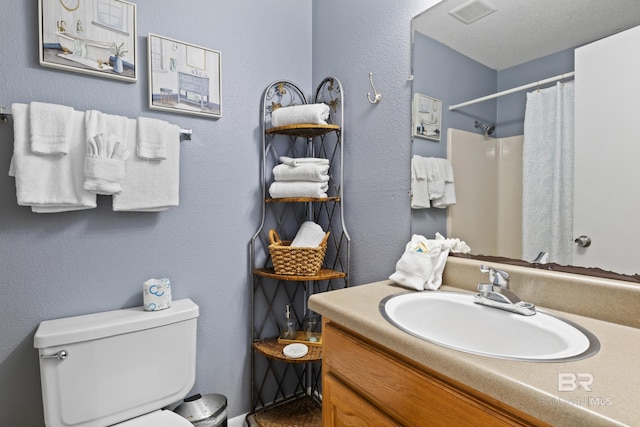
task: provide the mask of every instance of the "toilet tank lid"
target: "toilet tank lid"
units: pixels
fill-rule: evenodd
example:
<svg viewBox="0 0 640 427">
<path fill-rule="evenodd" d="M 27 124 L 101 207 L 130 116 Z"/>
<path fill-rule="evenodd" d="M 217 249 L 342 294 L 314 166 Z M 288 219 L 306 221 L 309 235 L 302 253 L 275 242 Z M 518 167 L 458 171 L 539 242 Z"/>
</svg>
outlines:
<svg viewBox="0 0 640 427">
<path fill-rule="evenodd" d="M 64 318 L 44 321 L 40 323 L 34 337 L 34 348 L 44 348 L 102 338 L 166 325 L 199 317 L 199 307 L 191 299 L 173 300 L 171 307 L 163 310 L 155 311 L 144 311 L 143 306 Z"/>
</svg>

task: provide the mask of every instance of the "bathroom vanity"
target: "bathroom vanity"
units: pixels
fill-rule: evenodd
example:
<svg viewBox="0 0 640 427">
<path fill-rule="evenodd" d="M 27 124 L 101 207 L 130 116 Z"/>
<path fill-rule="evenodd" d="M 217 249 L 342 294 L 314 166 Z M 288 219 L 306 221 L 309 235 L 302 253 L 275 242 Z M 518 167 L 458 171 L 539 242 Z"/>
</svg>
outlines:
<svg viewBox="0 0 640 427">
<path fill-rule="evenodd" d="M 640 331 L 636 322 L 640 288 L 637 284 L 496 264 L 512 274 L 512 288 L 522 297 L 566 319 L 585 327 L 598 337 L 602 347 L 598 353 L 586 359 L 576 361 L 547 363 L 506 360 L 465 353 L 427 342 L 402 331 L 385 320 L 378 306 L 385 297 L 407 291 L 389 280 L 311 296 L 309 307 L 323 315 L 323 423 L 324 427 L 350 425 L 403 425 L 407 426 L 496 425 L 576 426 L 637 425 L 640 415 L 637 397 L 640 393 L 640 373 L 637 368 L 640 349 Z M 483 276 L 477 271 L 480 261 L 449 258 L 443 282 L 453 286 L 443 286 L 442 291 L 472 291 Z M 598 300 L 609 306 L 607 311 L 600 309 Z M 564 292 L 571 292 L 572 298 L 564 298 Z"/>
</svg>

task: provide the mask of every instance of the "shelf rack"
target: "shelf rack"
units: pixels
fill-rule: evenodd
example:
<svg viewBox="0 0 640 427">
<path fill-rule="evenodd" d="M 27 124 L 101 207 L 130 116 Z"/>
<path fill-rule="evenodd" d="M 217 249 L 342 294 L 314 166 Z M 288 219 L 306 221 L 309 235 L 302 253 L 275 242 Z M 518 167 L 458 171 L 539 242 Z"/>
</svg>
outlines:
<svg viewBox="0 0 640 427">
<path fill-rule="evenodd" d="M 342 84 L 336 77 L 327 77 L 317 86 L 313 103 L 327 103 L 330 107 L 328 124 L 305 124 L 271 127 L 271 114 L 276 108 L 307 104 L 307 99 L 298 86 L 288 81 L 277 81 L 266 87 L 262 101 L 262 132 L 261 175 L 262 209 L 261 222 L 250 243 L 250 251 L 252 286 L 252 352 L 251 369 L 252 411 L 247 418 L 250 426 L 319 426 L 321 422 L 321 372 L 322 346 L 310 346 L 307 355 L 298 359 L 289 359 L 281 353 L 286 344 L 277 341 L 286 304 L 290 304 L 298 329 L 302 329 L 302 320 L 308 312 L 307 298 L 314 293 L 349 287 L 350 238 L 344 222 L 343 187 L 343 146 L 344 128 Z M 303 221 L 314 221 L 330 232 L 323 267 L 313 276 L 275 274 L 268 251 L 270 229 L 274 229 L 283 240 L 292 240 Z M 329 159 L 330 174 L 328 198 L 270 198 L 267 192 L 272 180 L 272 170 L 281 156 L 294 157 L 316 157 Z"/>
</svg>

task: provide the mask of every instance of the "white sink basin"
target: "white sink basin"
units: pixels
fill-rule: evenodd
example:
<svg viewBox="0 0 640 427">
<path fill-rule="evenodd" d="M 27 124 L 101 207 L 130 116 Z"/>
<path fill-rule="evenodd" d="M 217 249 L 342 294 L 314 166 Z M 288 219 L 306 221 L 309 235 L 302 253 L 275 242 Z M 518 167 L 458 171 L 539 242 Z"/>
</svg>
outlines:
<svg viewBox="0 0 640 427">
<path fill-rule="evenodd" d="M 474 294 L 442 291 L 424 291 L 398 294 L 384 299 L 380 304 L 380 311 L 387 320 L 400 329 L 410 334 L 436 344 L 465 352 L 498 358 L 540 362 L 562 362 L 586 358 L 596 354 L 600 347 L 599 342 L 595 336 L 583 328 L 571 322 L 540 311 L 530 317 L 474 303 Z"/>
</svg>

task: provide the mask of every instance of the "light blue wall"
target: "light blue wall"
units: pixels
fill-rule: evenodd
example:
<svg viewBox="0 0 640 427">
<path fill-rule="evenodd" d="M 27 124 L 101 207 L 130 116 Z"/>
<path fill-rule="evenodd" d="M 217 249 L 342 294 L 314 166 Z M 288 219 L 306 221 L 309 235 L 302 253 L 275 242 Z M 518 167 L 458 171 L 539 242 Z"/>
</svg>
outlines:
<svg viewBox="0 0 640 427">
<path fill-rule="evenodd" d="M 43 426 L 37 353 L 32 344 L 34 331 L 41 320 L 140 305 L 142 282 L 151 277 L 170 277 L 175 299 L 188 297 L 200 304 L 196 392 L 226 394 L 232 416 L 249 410 L 249 308 L 248 243 L 259 222 L 259 183 L 260 103 L 263 89 L 274 80 L 288 78 L 307 88 L 312 85 L 311 0 L 192 0 L 186 3 L 167 0 L 138 0 L 138 46 L 139 82 L 135 84 L 43 68 L 37 63 L 37 1 L 4 0 L 0 37 L 3 46 L 0 51 L 1 105 L 9 107 L 12 102 L 44 101 L 69 105 L 79 110 L 93 109 L 130 117 L 141 115 L 167 120 L 194 131 L 193 140 L 181 144 L 180 206 L 161 213 L 113 213 L 109 197 L 100 198 L 98 209 L 73 213 L 35 214 L 16 204 L 14 179 L 6 176 L 12 152 L 12 125 L 0 123 L 0 352 L 0 426 Z M 146 35 L 150 32 L 222 51 L 223 117 L 217 120 L 154 112 L 147 109 Z"/>
<path fill-rule="evenodd" d="M 474 121 L 478 120 L 488 123 L 496 123 L 496 101 L 490 101 L 467 107 L 461 110 L 449 111 L 449 106 L 495 92 L 497 87 L 495 71 L 422 34 L 415 32 L 414 37 L 413 71 L 414 75 L 413 87 L 414 93 L 419 93 L 442 100 L 442 117 L 441 138 L 439 142 L 417 138 L 413 142 L 413 153 L 427 157 L 447 158 L 447 129 L 452 128 L 475 132 Z M 411 228 L 413 232 L 432 238 L 436 232 L 446 235 L 446 225 L 447 209 L 430 208 L 411 210 Z"/>
<path fill-rule="evenodd" d="M 260 101 L 264 87 L 277 79 L 287 79 L 310 91 L 325 75 L 339 76 L 346 90 L 345 164 L 350 166 L 345 175 L 346 218 L 352 238 L 352 284 L 384 279 L 391 273 L 409 235 L 410 82 L 410 18 L 433 4 L 435 0 L 411 0 L 392 5 L 383 0 L 268 0 L 193 0 L 183 3 L 166 0 L 137 0 L 140 82 L 132 84 L 43 68 L 37 63 L 37 10 L 35 1 L 5 0 L 0 52 L 1 104 L 36 101 L 66 104 L 80 110 L 92 109 L 132 117 L 143 115 L 164 119 L 194 130 L 193 141 L 182 143 L 180 207 L 161 213 L 114 213 L 107 198 L 100 198 L 98 209 L 83 212 L 39 215 L 17 205 L 13 178 L 0 179 L 0 395 L 0 426 L 42 426 L 42 417 L 37 352 L 32 348 L 33 334 L 40 320 L 141 305 L 140 286 L 149 277 L 168 276 L 173 282 L 175 299 L 189 297 L 200 304 L 196 392 L 226 394 L 232 417 L 249 410 L 249 304 L 248 243 L 259 222 L 260 203 L 259 183 Z M 222 51 L 223 118 L 215 120 L 152 112 L 147 107 L 146 33 L 150 32 Z M 12 126 L 0 123 L 0 170 L 7 171 L 12 151 Z M 367 103 L 368 73 L 373 71 L 377 89 L 384 95 L 380 106 Z"/>
<path fill-rule="evenodd" d="M 379 0 L 318 0 L 313 2 L 313 81 L 317 82 L 326 75 L 334 75 L 340 78 L 345 88 L 345 199 L 347 225 L 354 243 L 351 260 L 352 284 L 360 284 L 387 278 L 392 273 L 410 235 L 409 177 L 410 143 L 410 106 L 411 84 L 408 78 L 411 73 L 410 19 L 434 4 L 435 0 L 404 0 L 398 3 Z M 373 92 L 369 82 L 369 72 L 373 72 L 375 88 L 382 94 L 382 101 L 376 105 L 368 103 L 367 94 Z"/>
<path fill-rule="evenodd" d="M 568 49 L 551 55 L 500 71 L 497 75 L 498 83 L 498 92 L 573 71 L 574 67 L 574 49 Z M 497 112 L 498 119 L 497 136 L 502 137 L 507 137 L 524 134 L 524 117 L 526 101 L 526 94 L 534 89 L 527 90 L 507 95 L 498 99 Z M 548 84 L 539 88 L 550 86 Z"/>
</svg>

